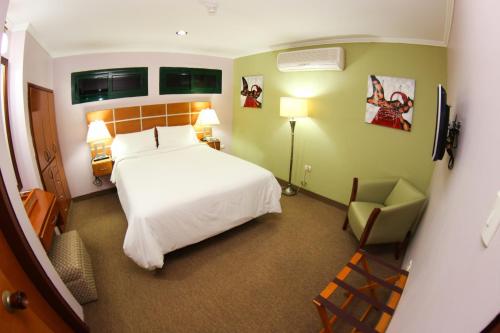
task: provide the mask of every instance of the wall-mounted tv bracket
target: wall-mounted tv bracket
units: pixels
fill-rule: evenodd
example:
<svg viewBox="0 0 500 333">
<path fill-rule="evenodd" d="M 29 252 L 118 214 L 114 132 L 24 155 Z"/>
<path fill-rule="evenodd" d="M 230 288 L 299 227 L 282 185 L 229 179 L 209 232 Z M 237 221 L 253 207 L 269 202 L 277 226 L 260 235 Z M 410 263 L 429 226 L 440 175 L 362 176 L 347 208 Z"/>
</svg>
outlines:
<svg viewBox="0 0 500 333">
<path fill-rule="evenodd" d="M 458 139 L 460 131 L 461 126 L 461 122 L 457 121 L 457 120 L 456 116 L 454 120 L 449 124 L 448 129 L 448 133 L 446 141 L 446 150 L 449 156 L 450 156 L 448 164 L 448 169 L 453 169 L 455 156 L 455 152 L 458 145 Z"/>
</svg>

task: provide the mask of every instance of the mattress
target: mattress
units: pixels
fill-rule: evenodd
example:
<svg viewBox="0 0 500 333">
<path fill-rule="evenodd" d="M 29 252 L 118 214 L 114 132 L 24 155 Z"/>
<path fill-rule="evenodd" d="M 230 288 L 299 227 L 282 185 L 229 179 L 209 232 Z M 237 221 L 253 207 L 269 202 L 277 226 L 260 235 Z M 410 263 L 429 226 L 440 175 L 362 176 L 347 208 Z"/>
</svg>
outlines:
<svg viewBox="0 0 500 333">
<path fill-rule="evenodd" d="M 126 216 L 128 224 L 123 246 L 124 252 L 141 267 L 148 269 L 162 268 L 164 261 L 164 254 L 205 239 L 242 224 L 266 213 L 280 213 L 281 188 L 270 171 L 228 154 L 213 149 L 204 144 L 197 144 L 175 149 L 164 150 L 160 149 L 127 156 L 115 161 L 111 181 L 116 184 L 119 199 Z"/>
</svg>

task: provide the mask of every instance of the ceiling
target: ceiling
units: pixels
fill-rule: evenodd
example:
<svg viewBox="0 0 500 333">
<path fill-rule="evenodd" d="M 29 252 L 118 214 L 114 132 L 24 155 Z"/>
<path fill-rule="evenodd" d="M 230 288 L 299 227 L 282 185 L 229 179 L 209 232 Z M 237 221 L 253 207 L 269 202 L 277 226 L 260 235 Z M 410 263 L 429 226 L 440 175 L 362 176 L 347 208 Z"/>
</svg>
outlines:
<svg viewBox="0 0 500 333">
<path fill-rule="evenodd" d="M 53 57 L 92 53 L 136 51 L 153 51 L 189 53 L 220 56 L 234 58 L 275 49 L 340 42 L 391 42 L 446 46 L 451 23 L 453 0 L 256 0 L 34 0 L 10 0 L 7 23 L 11 30 L 23 29 L 29 25 L 29 30 Z M 206 4 L 217 3 L 216 14 L 209 15 Z M 175 32 L 180 29 L 188 31 L 188 36 L 178 37 Z"/>
</svg>

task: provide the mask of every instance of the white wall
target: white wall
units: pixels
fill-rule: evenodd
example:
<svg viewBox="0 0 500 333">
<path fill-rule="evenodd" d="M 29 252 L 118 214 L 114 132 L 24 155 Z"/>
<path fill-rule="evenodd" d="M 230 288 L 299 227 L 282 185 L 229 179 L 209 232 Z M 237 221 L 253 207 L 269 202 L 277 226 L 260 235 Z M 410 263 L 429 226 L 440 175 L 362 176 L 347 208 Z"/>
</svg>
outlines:
<svg viewBox="0 0 500 333">
<path fill-rule="evenodd" d="M 480 234 L 492 207 L 497 192 L 500 188 L 499 175 L 500 157 L 498 145 L 500 141 L 500 111 L 498 103 L 500 70 L 500 45 L 498 41 L 500 2 L 493 0 L 480 1 L 456 1 L 451 36 L 448 53 L 448 99 L 453 111 L 463 123 L 463 129 L 460 135 L 460 143 L 454 168 L 451 172 L 446 168 L 447 158 L 436 166 L 430 190 L 430 201 L 427 211 L 406 257 L 406 261 L 413 260 L 413 266 L 407 286 L 395 316 L 390 326 L 390 332 L 478 332 L 488 324 L 500 310 L 500 234 L 496 234 L 488 249 L 481 245 Z"/>
<path fill-rule="evenodd" d="M 0 116 L 0 170 L 7 189 L 8 195 L 21 227 L 38 260 L 55 286 L 74 311 L 83 319 L 83 310 L 66 287 L 53 267 L 41 243 L 35 233 L 27 216 L 23 205 L 20 199 L 15 176 L 6 139 L 4 118 Z M 0 0 L 0 22 L 4 22 L 8 4 L 8 1 Z M 1 33 L 0 35 L 0 44 L 1 42 Z"/>
<path fill-rule="evenodd" d="M 41 188 L 42 184 L 37 165 L 30 127 L 28 103 L 28 91 L 27 86 L 28 82 L 50 89 L 52 89 L 52 59 L 48 54 L 31 35 L 27 30 L 10 32 L 10 45 L 8 54 L 9 64 L 9 88 L 10 120 L 12 131 L 12 138 L 19 171 L 23 186 L 23 190 L 28 190 L 36 187 Z"/>
<path fill-rule="evenodd" d="M 164 103 L 203 100 L 210 100 L 220 119 L 221 125 L 214 128 L 214 135 L 220 137 L 226 152 L 230 152 L 232 132 L 232 95 L 233 73 L 233 60 L 225 58 L 171 53 L 113 53 L 109 54 L 97 54 L 54 58 L 54 81 L 55 103 L 58 133 L 66 175 L 72 196 L 76 197 L 110 187 L 110 183 L 106 183 L 100 188 L 92 184 L 93 178 L 90 162 L 90 153 L 89 148 L 85 141 L 87 130 L 85 116 L 86 112 L 109 108 Z M 135 97 L 71 105 L 71 72 L 121 67 L 148 67 L 148 80 L 149 96 Z M 159 95 L 159 66 L 197 67 L 218 69 L 222 69 L 222 94 L 188 95 Z"/>
</svg>

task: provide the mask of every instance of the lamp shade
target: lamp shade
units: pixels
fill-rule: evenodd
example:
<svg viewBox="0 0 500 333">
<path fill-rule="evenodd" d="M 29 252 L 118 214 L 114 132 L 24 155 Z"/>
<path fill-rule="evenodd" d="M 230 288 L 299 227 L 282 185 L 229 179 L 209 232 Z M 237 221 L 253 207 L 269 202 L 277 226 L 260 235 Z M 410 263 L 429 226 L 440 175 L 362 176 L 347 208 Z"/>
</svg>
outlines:
<svg viewBox="0 0 500 333">
<path fill-rule="evenodd" d="M 203 109 L 200 113 L 195 124 L 197 126 L 206 126 L 219 125 L 220 123 L 215 110 L 213 109 Z"/>
<path fill-rule="evenodd" d="M 306 117 L 308 116 L 308 112 L 307 99 L 290 97 L 280 97 L 280 116 L 285 117 L 291 118 Z"/>
<path fill-rule="evenodd" d="M 95 142 L 97 141 L 101 141 L 112 138 L 105 124 L 102 120 L 95 120 L 90 123 L 89 128 L 87 134 L 86 142 L 89 143 Z"/>
</svg>

